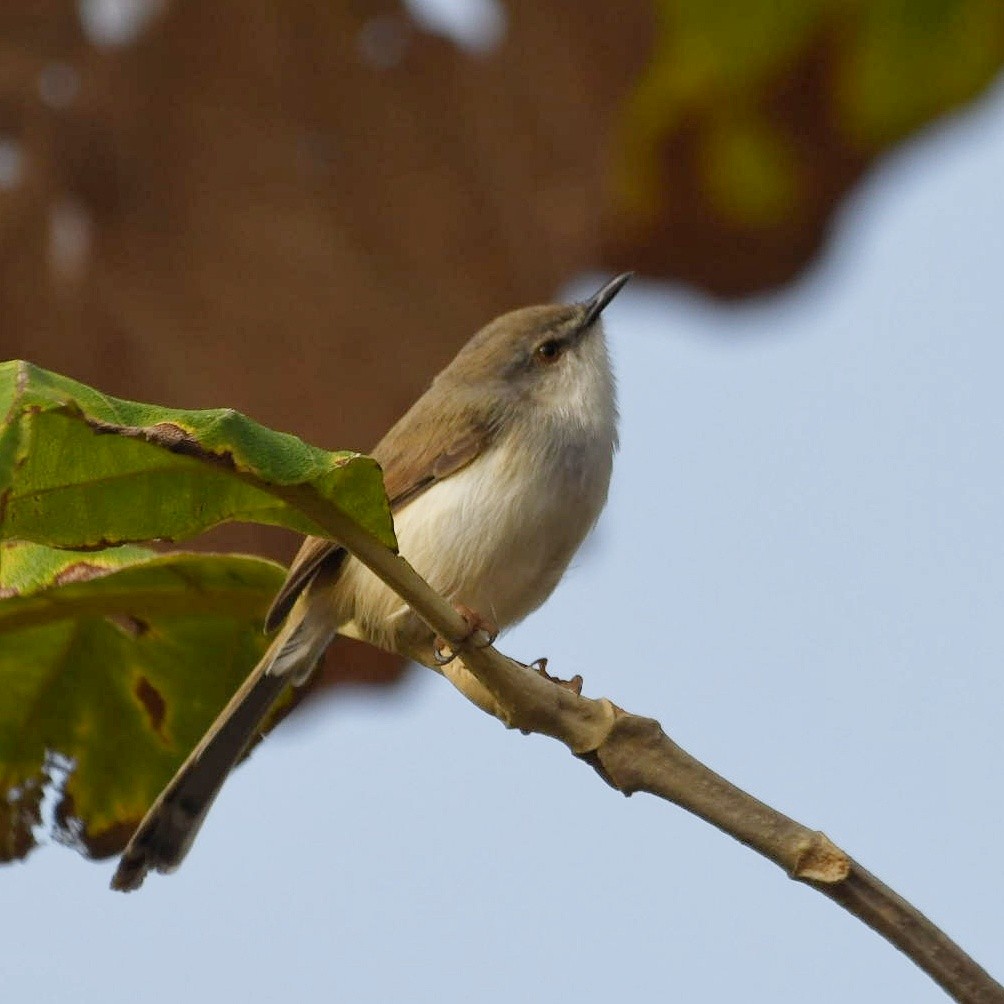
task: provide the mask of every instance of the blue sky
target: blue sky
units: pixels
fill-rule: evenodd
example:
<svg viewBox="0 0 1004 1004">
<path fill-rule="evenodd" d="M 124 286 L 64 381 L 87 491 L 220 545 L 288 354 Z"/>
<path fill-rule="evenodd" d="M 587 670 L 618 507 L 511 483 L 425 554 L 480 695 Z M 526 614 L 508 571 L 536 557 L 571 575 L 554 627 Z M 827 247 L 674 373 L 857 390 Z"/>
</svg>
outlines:
<svg viewBox="0 0 1004 1004">
<path fill-rule="evenodd" d="M 1004 352 L 1004 87 L 970 113 L 932 130 L 882 163 L 843 211 L 832 245 L 812 275 L 788 293 L 743 307 L 723 307 L 672 287 L 633 283 L 607 316 L 622 396 L 622 444 L 610 504 L 600 526 L 551 602 L 500 641 L 501 650 L 526 659 L 548 654 L 554 672 L 584 674 L 587 692 L 658 719 L 681 745 L 744 788 L 830 837 L 930 916 L 999 978 L 1004 978 L 1002 677 Z M 111 869 L 52 847 L 5 871 L 5 993 L 13 1000 L 98 1002 L 230 999 L 371 1002 L 654 999 L 759 1001 L 944 1000 L 939 990 L 886 943 L 822 897 L 787 880 L 777 868 L 680 810 L 647 797 L 620 798 L 552 741 L 508 733 L 425 671 L 392 695 L 341 694 L 274 737 L 230 781 L 184 868 L 127 898 L 107 891 Z M 592 275 L 562 293 L 576 297 L 596 286 Z"/>
</svg>

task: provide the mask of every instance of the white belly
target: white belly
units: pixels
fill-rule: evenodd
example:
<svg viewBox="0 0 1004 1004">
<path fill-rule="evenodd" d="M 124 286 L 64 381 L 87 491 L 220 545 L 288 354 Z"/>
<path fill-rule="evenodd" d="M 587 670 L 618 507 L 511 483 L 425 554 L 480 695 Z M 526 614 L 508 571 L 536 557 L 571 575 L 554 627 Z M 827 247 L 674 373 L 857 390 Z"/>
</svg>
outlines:
<svg viewBox="0 0 1004 1004">
<path fill-rule="evenodd" d="M 532 458 L 514 456 L 504 443 L 495 446 L 463 470 L 430 488 L 396 514 L 395 523 L 401 554 L 447 599 L 467 606 L 501 627 L 517 622 L 541 604 L 553 590 L 579 545 L 596 521 L 606 499 L 612 464 L 612 444 L 586 437 L 583 445 Z M 340 611 L 341 633 L 365 639 L 384 648 L 400 650 L 432 637 L 430 632 L 412 615 L 405 604 L 364 566 L 350 558 L 336 588 L 338 598 L 352 607 Z"/>
</svg>

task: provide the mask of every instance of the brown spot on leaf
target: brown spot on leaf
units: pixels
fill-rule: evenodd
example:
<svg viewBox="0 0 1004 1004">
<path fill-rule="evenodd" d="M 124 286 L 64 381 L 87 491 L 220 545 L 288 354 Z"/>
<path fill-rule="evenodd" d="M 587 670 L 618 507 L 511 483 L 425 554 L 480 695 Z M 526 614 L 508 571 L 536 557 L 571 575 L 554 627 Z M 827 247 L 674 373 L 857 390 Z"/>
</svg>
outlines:
<svg viewBox="0 0 1004 1004">
<path fill-rule="evenodd" d="M 86 419 L 88 425 L 99 435 L 111 434 L 142 440 L 176 454 L 188 456 L 233 470 L 236 466 L 230 452 L 215 453 L 207 449 L 195 438 L 178 425 L 168 422 L 162 422 L 146 427 L 122 426 L 96 419 Z"/>
<path fill-rule="evenodd" d="M 134 692 L 145 711 L 152 727 L 157 734 L 162 736 L 162 731 L 166 710 L 166 703 L 162 695 L 145 676 L 140 675 L 137 679 L 134 688 Z"/>
<path fill-rule="evenodd" d="M 150 629 L 149 623 L 134 616 L 122 614 L 123 615 L 109 615 L 106 619 L 125 634 L 134 639 L 141 637 L 147 633 Z"/>
<path fill-rule="evenodd" d="M 76 582 L 89 580 L 109 573 L 111 569 L 87 562 L 76 562 L 62 569 L 56 576 L 54 580 L 55 585 L 64 585 Z"/>
</svg>

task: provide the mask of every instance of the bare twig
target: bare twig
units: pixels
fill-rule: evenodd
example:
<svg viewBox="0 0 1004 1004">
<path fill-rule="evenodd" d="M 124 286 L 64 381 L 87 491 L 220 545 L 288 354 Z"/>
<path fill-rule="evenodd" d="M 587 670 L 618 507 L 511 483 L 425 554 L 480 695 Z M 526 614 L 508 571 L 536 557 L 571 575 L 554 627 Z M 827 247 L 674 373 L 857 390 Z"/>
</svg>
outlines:
<svg viewBox="0 0 1004 1004">
<path fill-rule="evenodd" d="M 413 568 L 348 519 L 333 518 L 329 506 L 298 497 L 295 502 L 406 601 L 435 633 L 447 641 L 479 683 L 492 695 L 495 715 L 510 728 L 552 736 L 594 767 L 609 784 L 625 794 L 644 791 L 681 806 L 778 864 L 792 878 L 818 889 L 892 943 L 956 1000 L 973 1004 L 1004 1004 L 1004 988 L 919 911 L 873 876 L 819 831 L 811 830 L 745 793 L 689 755 L 666 736 L 658 722 L 626 712 L 605 699 L 590 700 L 490 648 L 474 648 L 464 637 L 470 632 L 465 621 L 450 604 L 432 590 Z"/>
</svg>

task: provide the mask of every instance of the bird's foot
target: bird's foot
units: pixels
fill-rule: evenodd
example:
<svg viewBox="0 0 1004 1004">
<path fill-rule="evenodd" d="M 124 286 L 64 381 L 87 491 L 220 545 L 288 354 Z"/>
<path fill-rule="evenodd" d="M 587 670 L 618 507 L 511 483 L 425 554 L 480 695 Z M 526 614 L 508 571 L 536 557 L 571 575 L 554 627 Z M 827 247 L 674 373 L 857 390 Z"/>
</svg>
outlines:
<svg viewBox="0 0 1004 1004">
<path fill-rule="evenodd" d="M 570 679 L 566 680 L 550 675 L 546 669 L 548 661 L 547 657 L 542 657 L 529 664 L 529 668 L 532 668 L 547 680 L 573 692 L 578 695 L 581 695 L 583 683 L 583 677 L 577 674 Z"/>
<path fill-rule="evenodd" d="M 468 643 L 477 648 L 487 647 L 493 643 L 498 634 L 498 629 L 495 624 L 477 612 L 462 604 L 453 604 L 456 610 L 464 620 L 468 629 L 467 633 L 457 641 Z M 456 652 L 449 642 L 437 635 L 433 643 L 433 655 L 438 665 L 442 666 L 452 661 L 456 656 Z"/>
</svg>

